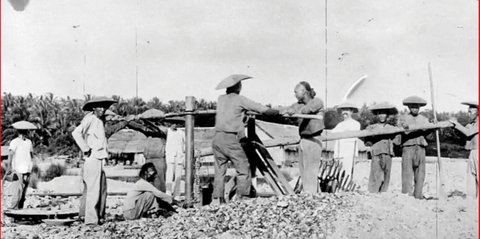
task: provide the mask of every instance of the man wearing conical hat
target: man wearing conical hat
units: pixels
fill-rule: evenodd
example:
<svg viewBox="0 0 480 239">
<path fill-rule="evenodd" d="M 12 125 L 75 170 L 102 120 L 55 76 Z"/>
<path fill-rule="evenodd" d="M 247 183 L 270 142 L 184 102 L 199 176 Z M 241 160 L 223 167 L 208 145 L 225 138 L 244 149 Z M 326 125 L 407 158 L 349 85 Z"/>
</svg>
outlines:
<svg viewBox="0 0 480 239">
<path fill-rule="evenodd" d="M 469 106 L 468 113 L 470 123 L 464 127 L 455 119 L 451 119 L 450 122 L 454 123 L 456 129 L 467 137 L 467 142 L 465 148 L 470 151 L 467 170 L 467 196 L 471 199 L 475 199 L 478 195 L 478 145 L 478 102 L 463 102 L 462 104 Z"/>
<path fill-rule="evenodd" d="M 342 169 L 345 173 L 344 177 L 347 183 L 353 181 L 354 161 L 355 157 L 358 157 L 358 146 L 357 144 L 358 138 L 350 138 L 346 139 L 335 140 L 334 153 L 334 158 L 338 158 L 342 163 Z M 333 130 L 332 128 L 332 133 L 335 133 L 349 131 L 356 131 L 361 129 L 361 123 L 351 117 L 353 114 L 358 112 L 358 108 L 353 104 L 349 102 L 343 102 L 337 106 L 337 110 L 339 110 L 342 117 L 343 117 L 343 121 L 337 124 Z"/>
<path fill-rule="evenodd" d="M 103 168 L 106 160 L 108 157 L 107 142 L 104 125 L 104 117 L 105 111 L 113 104 L 117 101 L 104 97 L 98 97 L 86 102 L 82 109 L 89 112 L 85 115 L 80 124 L 72 133 L 73 138 L 83 153 L 85 160 L 83 170 L 84 194 L 81 199 L 80 214 L 81 216 L 85 215 L 85 224 L 100 224 L 105 214 L 107 190 L 106 189 L 106 176 Z"/>
<path fill-rule="evenodd" d="M 431 133 L 431 131 L 415 131 L 417 132 L 407 133 L 401 135 L 402 159 L 402 193 L 413 194 L 416 199 L 423 199 L 423 189 L 425 178 L 426 161 L 425 161 L 427 142 L 425 137 Z M 408 129 L 413 126 L 425 126 L 431 124 L 427 118 L 419 113 L 420 107 L 427 105 L 427 101 L 417 96 L 411 96 L 403 99 L 403 104 L 408 107 L 410 113 L 400 116 L 398 122 L 398 126 Z"/>
<path fill-rule="evenodd" d="M 215 134 L 212 143 L 212 147 L 215 160 L 215 172 L 213 198 L 212 204 L 218 204 L 222 202 L 223 198 L 225 185 L 224 181 L 228 162 L 232 162 L 237 172 L 237 188 L 236 193 L 238 199 L 246 198 L 250 195 L 251 189 L 251 172 L 249 162 L 240 142 L 244 135 L 245 126 L 243 120 L 246 111 L 252 111 L 269 115 L 277 115 L 278 111 L 262 105 L 240 95 L 242 87 L 241 81 L 253 78 L 245 75 L 231 75 L 220 83 L 216 88 L 217 90 L 226 88 L 226 94 L 219 96 L 217 103 L 217 109 L 215 125 Z"/>
<path fill-rule="evenodd" d="M 17 176 L 19 182 L 18 186 L 21 188 L 20 193 L 16 198 L 16 202 L 11 205 L 11 209 L 22 209 L 24 205 L 26 194 L 33 165 L 33 146 L 31 141 L 28 137 L 29 130 L 33 130 L 37 128 L 36 126 L 31 123 L 27 121 L 20 121 L 12 124 L 12 128 L 16 129 L 18 136 L 10 142 L 9 147 L 9 156 L 7 174 L 13 174 Z"/>
<path fill-rule="evenodd" d="M 366 145 L 370 146 L 372 155 L 371 166 L 368 187 L 369 192 L 373 193 L 386 192 L 388 188 L 391 174 L 392 156 L 394 156 L 393 144 L 398 142 L 398 137 L 390 135 L 379 135 L 377 136 L 371 136 L 365 138 Z M 389 117 L 397 114 L 397 109 L 392 105 L 388 103 L 380 103 L 370 107 L 370 111 L 375 115 L 378 122 L 368 126 L 366 129 L 373 131 L 381 131 L 386 129 L 397 128 L 388 122 Z"/>
<path fill-rule="evenodd" d="M 300 139 L 300 155 L 298 165 L 303 191 L 307 193 L 312 194 L 320 192 L 318 177 L 321 160 L 322 150 L 322 145 L 319 138 L 324 129 L 324 121 L 319 119 L 298 119 Z M 296 113 L 307 114 L 323 115 L 324 104 L 320 98 L 316 97 L 316 93 L 309 83 L 305 81 L 300 81 L 295 87 L 294 91 L 297 102 L 288 107 L 281 109 L 281 114 L 287 114 L 292 115 Z"/>
</svg>

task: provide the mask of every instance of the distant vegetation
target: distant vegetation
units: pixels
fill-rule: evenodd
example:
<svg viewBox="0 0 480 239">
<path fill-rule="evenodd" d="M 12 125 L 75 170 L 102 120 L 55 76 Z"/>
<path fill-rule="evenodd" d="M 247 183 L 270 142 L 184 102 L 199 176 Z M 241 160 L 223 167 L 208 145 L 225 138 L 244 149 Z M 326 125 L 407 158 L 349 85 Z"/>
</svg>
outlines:
<svg viewBox="0 0 480 239">
<path fill-rule="evenodd" d="M 85 113 L 80 109 L 85 101 L 91 99 L 92 95 L 87 95 L 82 99 L 60 98 L 50 94 L 35 96 L 31 94 L 24 96 L 15 96 L 9 93 L 4 93 L 2 97 L 2 145 L 7 145 L 15 137 L 14 132 L 10 126 L 14 121 L 27 120 L 36 124 L 39 128 L 32 137 L 35 147 L 35 151 L 51 155 L 60 155 L 64 154 L 71 155 L 75 154 L 78 150 L 71 136 L 71 132 L 79 123 Z M 184 101 L 174 101 L 162 102 L 157 96 L 145 102 L 142 98 L 134 99 L 124 99 L 118 96 L 111 96 L 120 102 L 112 106 L 111 110 L 120 115 L 138 114 L 152 108 L 161 110 L 167 113 L 184 111 L 185 106 Z M 449 128 L 441 130 L 440 137 L 442 144 L 442 156 L 449 157 L 466 157 L 466 151 L 462 149 L 466 139 L 454 130 Z M 359 120 L 363 128 L 375 121 L 374 117 L 364 104 L 355 118 Z M 446 120 L 452 117 L 456 117 L 460 123 L 465 124 L 469 121 L 465 111 L 460 111 L 456 113 L 437 113 L 438 120 Z M 327 129 L 332 129 L 340 120 L 340 115 L 333 109 L 328 109 L 325 116 Z M 210 127 L 214 125 L 214 115 L 203 115 L 195 118 L 195 125 L 201 127 Z M 258 119 L 285 124 L 296 124 L 293 120 L 284 118 L 259 116 Z M 202 110 L 215 109 L 217 103 L 199 99 L 197 107 Z M 433 137 L 427 151 L 427 155 L 437 155 Z M 425 110 L 422 114 L 426 115 L 429 119 L 433 119 L 432 110 Z"/>
</svg>

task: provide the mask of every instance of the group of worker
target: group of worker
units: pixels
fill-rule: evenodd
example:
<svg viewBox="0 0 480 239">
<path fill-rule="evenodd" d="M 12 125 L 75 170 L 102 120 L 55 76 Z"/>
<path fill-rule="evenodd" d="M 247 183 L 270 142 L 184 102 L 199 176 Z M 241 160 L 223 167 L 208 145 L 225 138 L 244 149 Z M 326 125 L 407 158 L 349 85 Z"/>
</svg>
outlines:
<svg viewBox="0 0 480 239">
<path fill-rule="evenodd" d="M 151 121 L 145 120 L 145 124 L 141 123 L 138 116 L 129 115 L 119 122 L 110 124 L 107 131 L 111 134 L 126 127 L 142 132 L 147 138 L 143 153 L 147 161 L 140 170 L 139 179 L 127 193 L 123 208 L 125 219 L 136 219 L 150 215 L 157 214 L 160 209 L 175 210 L 169 205 L 179 200 L 180 193 L 179 186 L 184 162 L 183 135 L 177 128 L 175 122 L 171 122 L 168 128 L 158 121 Z M 89 101 L 83 106 L 83 110 L 88 111 L 81 122 L 71 134 L 83 153 L 84 159 L 83 173 L 84 191 L 81 200 L 79 215 L 86 224 L 102 224 L 105 213 L 106 197 L 106 176 L 103 168 L 108 155 L 105 122 L 105 111 L 117 101 L 100 96 Z M 149 114 L 164 115 L 161 111 L 153 109 L 143 113 Z"/>
<path fill-rule="evenodd" d="M 240 94 L 242 87 L 242 81 L 252 78 L 245 75 L 231 75 L 220 83 L 216 89 L 226 89 L 226 93 L 218 98 L 214 140 L 212 144 L 215 160 L 215 174 L 213 200 L 212 204 L 218 204 L 224 202 L 224 181 L 228 161 L 232 162 L 237 172 L 237 198 L 241 200 L 251 196 L 251 173 L 246 155 L 242 148 L 241 140 L 245 137 L 244 133 L 245 127 L 244 122 L 245 112 L 251 111 L 267 115 L 302 114 L 322 115 L 324 111 L 324 105 L 308 82 L 303 81 L 297 84 L 294 91 L 297 102 L 288 107 L 273 109 L 252 101 Z M 425 155 L 427 144 L 426 138 L 433 130 L 416 130 L 402 134 L 380 135 L 364 138 L 366 144 L 371 146 L 372 152 L 372 160 L 368 188 L 369 192 L 386 192 L 390 181 L 392 158 L 394 154 L 394 143 L 402 148 L 402 193 L 408 193 L 418 199 L 423 199 L 423 189 L 425 178 Z M 318 178 L 322 146 L 321 136 L 324 129 L 324 122 L 320 119 L 299 118 L 300 152 L 298 167 L 304 193 L 320 193 Z M 398 127 L 405 129 L 432 125 L 427 118 L 419 113 L 420 108 L 428 104 L 425 100 L 417 96 L 412 96 L 403 100 L 403 104 L 409 108 L 408 114 L 399 116 L 397 122 L 389 122 L 392 117 L 398 113 L 396 107 L 388 103 L 380 103 L 370 107 L 371 112 L 375 114 L 378 122 L 368 126 L 368 130 L 379 130 Z M 477 126 L 478 102 L 464 102 L 468 107 L 470 122 L 465 128 L 455 120 L 450 120 L 456 129 L 466 135 L 468 141 L 466 146 L 470 153 L 468 168 L 467 191 L 470 196 L 476 197 L 478 185 L 477 166 Z M 335 141 L 334 157 L 341 161 L 344 174 L 347 179 L 353 180 L 354 158 L 358 155 L 357 138 L 348 138 Z M 352 118 L 352 114 L 358 112 L 358 108 L 350 102 L 344 102 L 336 107 L 344 119 L 331 132 L 357 131 L 361 129 L 360 123 Z"/>
<path fill-rule="evenodd" d="M 237 172 L 236 199 L 241 200 L 250 198 L 252 187 L 252 171 L 241 141 L 245 138 L 245 112 L 250 111 L 271 116 L 284 115 L 305 114 L 322 116 L 325 110 L 323 102 L 308 82 L 302 81 L 295 86 L 294 91 L 296 102 L 290 106 L 275 109 L 259 104 L 241 95 L 242 81 L 252 78 L 245 75 L 232 75 L 221 82 L 216 89 L 226 89 L 226 93 L 218 97 L 215 121 L 215 133 L 212 143 L 215 165 L 214 187 L 212 204 L 224 203 L 225 178 L 228 162 L 232 163 Z M 87 225 L 102 223 L 105 213 L 107 192 L 104 165 L 108 156 L 105 111 L 117 101 L 100 96 L 85 103 L 83 110 L 88 112 L 72 133 L 73 137 L 83 153 L 84 161 L 82 175 L 84 191 L 81 201 L 80 214 Z M 140 170 L 140 178 L 128 193 L 124 205 L 124 218 L 135 219 L 156 213 L 159 208 L 174 210 L 170 205 L 176 203 L 175 197 L 179 196 L 178 190 L 172 196 L 172 185 L 166 187 L 166 176 L 181 175 L 181 167 L 175 168 L 173 172 L 168 174 L 164 147 L 166 134 L 175 135 L 176 127 L 171 127 L 171 133 L 161 125 L 153 123 L 141 124 L 135 122 L 136 117 L 127 117 L 114 131 L 127 126 L 140 131 L 152 140 L 147 142 L 145 157 L 147 161 Z M 388 188 L 390 178 L 394 143 L 402 147 L 402 193 L 408 193 L 419 199 L 423 197 L 422 190 L 425 178 L 425 151 L 427 144 L 425 137 L 432 132 L 428 130 L 418 130 L 400 135 L 381 135 L 364 138 L 366 144 L 371 146 L 373 156 L 368 187 L 369 192 L 385 192 Z M 320 193 L 318 177 L 323 145 L 321 137 L 325 127 L 321 116 L 314 119 L 298 118 L 300 141 L 299 145 L 300 153 L 298 167 L 304 193 Z M 405 99 L 402 103 L 410 109 L 408 114 L 400 116 L 396 126 L 390 123 L 389 119 L 399 111 L 392 105 L 387 103 L 376 104 L 369 108 L 375 114 L 378 122 L 368 126 L 369 130 L 384 129 L 399 127 L 406 129 L 430 124 L 427 118 L 419 114 L 419 109 L 428 103 L 417 95 Z M 470 151 L 467 182 L 469 195 L 476 196 L 478 187 L 477 148 L 477 125 L 478 103 L 468 101 L 470 122 L 465 128 L 455 120 L 451 120 L 457 130 L 466 135 L 468 140 L 467 147 Z M 23 184 L 27 184 L 31 165 L 22 165 L 20 158 L 31 158 L 32 144 L 25 136 L 25 130 L 19 130 L 19 137 L 10 143 L 11 168 L 18 173 Z M 357 138 L 336 140 L 334 150 L 334 157 L 340 159 L 347 178 L 353 179 L 354 159 L 358 153 Z M 331 132 L 339 132 L 360 130 L 360 123 L 351 116 L 359 110 L 353 103 L 345 102 L 337 106 L 343 119 Z M 174 180 L 173 185 L 178 189 L 178 181 Z M 173 168 L 179 162 L 174 159 Z M 23 199 L 25 193 L 22 187 Z M 174 152 L 176 158 L 178 152 Z"/>
</svg>

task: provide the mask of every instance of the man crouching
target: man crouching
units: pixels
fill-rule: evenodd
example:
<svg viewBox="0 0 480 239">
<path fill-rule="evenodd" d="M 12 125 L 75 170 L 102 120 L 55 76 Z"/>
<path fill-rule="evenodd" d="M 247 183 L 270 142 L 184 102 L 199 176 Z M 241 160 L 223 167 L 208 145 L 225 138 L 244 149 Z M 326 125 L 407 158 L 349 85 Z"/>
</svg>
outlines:
<svg viewBox="0 0 480 239">
<path fill-rule="evenodd" d="M 171 211 L 175 211 L 170 204 L 174 201 L 171 196 L 158 190 L 153 184 L 157 173 L 155 167 L 152 163 L 147 163 L 142 166 L 139 175 L 140 179 L 135 183 L 133 188 L 128 192 L 123 206 L 124 216 L 125 220 L 132 220 L 139 219 L 143 217 L 147 217 L 158 212 L 159 210 L 164 209 Z"/>
</svg>

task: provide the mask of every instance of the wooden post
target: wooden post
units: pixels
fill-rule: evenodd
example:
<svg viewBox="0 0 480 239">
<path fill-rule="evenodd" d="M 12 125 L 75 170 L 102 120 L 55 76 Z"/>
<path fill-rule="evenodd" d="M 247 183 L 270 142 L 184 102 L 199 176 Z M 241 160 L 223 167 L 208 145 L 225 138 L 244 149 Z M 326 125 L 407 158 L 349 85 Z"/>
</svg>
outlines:
<svg viewBox="0 0 480 239">
<path fill-rule="evenodd" d="M 185 194 L 187 203 L 193 203 L 193 197 L 194 169 L 195 161 L 194 154 L 194 115 L 188 113 L 185 117 L 185 150 L 186 154 L 185 177 Z M 186 107 L 185 112 L 194 112 L 196 107 L 196 102 L 194 96 L 187 96 L 185 102 Z"/>
<path fill-rule="evenodd" d="M 437 155 L 437 173 L 438 171 L 437 180 L 440 182 L 437 182 L 437 191 L 439 198 L 443 200 L 447 198 L 446 197 L 444 179 L 442 172 L 443 169 L 441 157 L 441 152 L 439 134 L 439 129 L 435 130 L 436 139 Z M 437 124 L 438 122 L 436 112 L 435 104 L 434 89 L 432 73 L 430 63 L 428 63 L 428 69 L 430 85 L 431 95 L 432 107 L 432 111 L 434 119 L 434 123 Z"/>
</svg>

